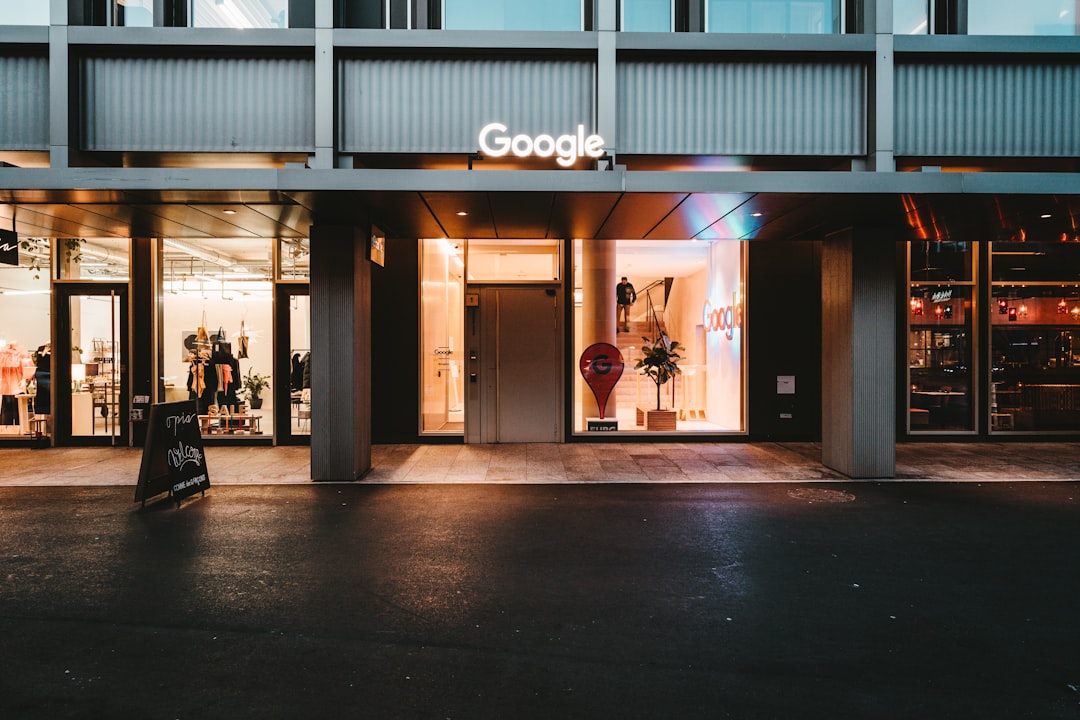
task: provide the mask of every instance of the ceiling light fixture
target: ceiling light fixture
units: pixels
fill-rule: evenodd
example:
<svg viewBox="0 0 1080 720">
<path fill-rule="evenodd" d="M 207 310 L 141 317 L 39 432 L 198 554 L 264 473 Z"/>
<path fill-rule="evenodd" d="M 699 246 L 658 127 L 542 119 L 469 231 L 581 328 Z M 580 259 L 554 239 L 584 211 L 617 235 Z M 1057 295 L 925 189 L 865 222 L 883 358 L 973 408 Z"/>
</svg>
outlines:
<svg viewBox="0 0 1080 720">
<path fill-rule="evenodd" d="M 237 214 L 237 210 L 227 209 L 222 211 L 224 212 L 223 213 L 227 215 L 233 215 Z"/>
</svg>

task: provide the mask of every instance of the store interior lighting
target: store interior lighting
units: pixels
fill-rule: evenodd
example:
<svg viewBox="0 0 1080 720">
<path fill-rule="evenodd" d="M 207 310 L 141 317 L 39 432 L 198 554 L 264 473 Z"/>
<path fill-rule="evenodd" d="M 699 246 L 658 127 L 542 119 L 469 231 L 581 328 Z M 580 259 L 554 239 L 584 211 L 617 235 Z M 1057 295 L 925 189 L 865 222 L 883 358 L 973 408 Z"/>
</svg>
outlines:
<svg viewBox="0 0 1080 720">
<path fill-rule="evenodd" d="M 163 244 L 167 247 L 183 252 L 193 257 L 227 268 L 234 266 L 236 263 L 231 259 L 218 253 L 196 247 L 171 239 L 163 239 Z"/>
</svg>

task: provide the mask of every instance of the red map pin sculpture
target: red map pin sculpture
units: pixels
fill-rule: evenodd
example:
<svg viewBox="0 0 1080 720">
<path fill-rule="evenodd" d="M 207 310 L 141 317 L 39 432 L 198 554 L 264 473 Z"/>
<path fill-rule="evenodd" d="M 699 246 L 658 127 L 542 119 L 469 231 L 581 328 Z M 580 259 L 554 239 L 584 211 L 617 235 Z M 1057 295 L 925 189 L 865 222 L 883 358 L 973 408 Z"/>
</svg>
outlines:
<svg viewBox="0 0 1080 720">
<path fill-rule="evenodd" d="M 611 392 L 623 373 L 624 365 L 622 355 L 618 348 L 608 343 L 596 343 L 585 349 L 580 358 L 579 365 L 580 371 L 585 381 L 593 393 L 599 409 L 600 419 L 604 419 L 606 405 Z"/>
</svg>

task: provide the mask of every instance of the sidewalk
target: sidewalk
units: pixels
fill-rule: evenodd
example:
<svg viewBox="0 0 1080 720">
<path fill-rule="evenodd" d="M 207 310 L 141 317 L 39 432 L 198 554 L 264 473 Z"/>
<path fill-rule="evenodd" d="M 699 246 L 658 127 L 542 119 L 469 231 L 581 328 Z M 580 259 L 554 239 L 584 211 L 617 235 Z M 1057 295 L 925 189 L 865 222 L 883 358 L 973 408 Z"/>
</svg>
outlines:
<svg viewBox="0 0 1080 720">
<path fill-rule="evenodd" d="M 427 483 L 500 483 L 511 484 L 825 482 L 849 480 L 820 464 L 821 450 L 819 443 L 577 443 L 569 444 L 445 445 L 374 445 L 371 471 L 360 482 L 370 484 Z M 1080 481 L 1080 443 L 902 443 L 897 448 L 897 481 Z M 138 448 L 58 448 L 44 449 L 0 448 L 0 486 L 135 486 L 143 452 Z M 276 485 L 310 483 L 310 448 L 302 446 L 264 447 L 208 446 L 206 456 L 212 484 Z"/>
</svg>

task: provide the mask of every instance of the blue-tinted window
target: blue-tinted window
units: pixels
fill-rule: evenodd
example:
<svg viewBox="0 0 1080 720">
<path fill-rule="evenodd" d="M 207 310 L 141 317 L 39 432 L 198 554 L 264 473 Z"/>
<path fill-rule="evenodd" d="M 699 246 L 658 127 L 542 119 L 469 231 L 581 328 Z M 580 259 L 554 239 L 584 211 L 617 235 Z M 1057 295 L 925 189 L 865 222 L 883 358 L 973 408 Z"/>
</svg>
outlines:
<svg viewBox="0 0 1080 720">
<path fill-rule="evenodd" d="M 894 14 L 894 34 L 928 34 L 930 30 L 930 20 L 928 0 L 894 0 L 893 10 Z"/>
<path fill-rule="evenodd" d="M 673 29 L 672 18 L 673 9 L 671 0 L 622 0 L 621 7 L 621 30 L 626 31 L 657 32 L 669 32 Z"/>
<path fill-rule="evenodd" d="M 50 21 L 49 2 L 42 0 L 33 1 L 23 0 L 0 0 L 0 25 L 48 25 Z"/>
<path fill-rule="evenodd" d="M 968 0 L 968 23 L 967 34 L 973 35 L 1077 35 L 1077 6 L 1075 0 L 1025 0 L 1021 3 L 1014 0 Z"/>
<path fill-rule="evenodd" d="M 706 0 L 706 27 L 708 32 L 732 33 L 832 34 L 840 32 L 840 0 Z"/>
<path fill-rule="evenodd" d="M 547 0 L 542 2 L 514 0 L 444 0 L 443 28 L 455 30 L 525 30 L 578 31 L 582 29 L 582 19 L 581 0 Z"/>
<path fill-rule="evenodd" d="M 191 26 L 213 28 L 288 28 L 288 0 L 192 0 L 191 11 Z"/>
</svg>

